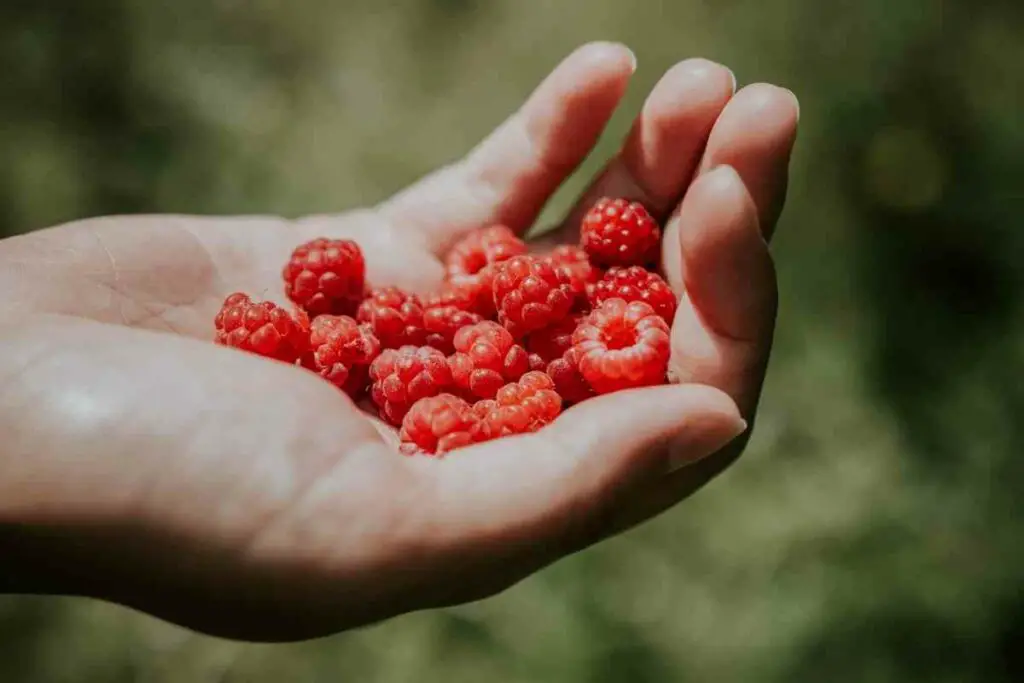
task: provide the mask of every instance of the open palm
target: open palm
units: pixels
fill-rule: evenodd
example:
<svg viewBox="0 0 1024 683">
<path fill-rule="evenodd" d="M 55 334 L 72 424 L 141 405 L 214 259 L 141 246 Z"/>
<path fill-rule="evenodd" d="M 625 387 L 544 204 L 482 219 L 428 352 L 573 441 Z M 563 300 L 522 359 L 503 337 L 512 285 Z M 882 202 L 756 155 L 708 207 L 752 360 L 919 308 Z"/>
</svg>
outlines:
<svg viewBox="0 0 1024 683">
<path fill-rule="evenodd" d="M 113 600 L 210 633 L 254 639 L 296 639 L 328 633 L 417 609 L 468 601 L 496 593 L 546 564 L 659 513 L 690 494 L 739 455 L 743 440 L 730 443 L 753 417 L 771 343 L 776 301 L 774 274 L 765 241 L 781 210 L 798 112 L 792 93 L 770 85 L 754 85 L 737 92 L 729 70 L 704 60 L 688 60 L 672 68 L 652 91 L 623 146 L 550 239 L 576 239 L 572 229 L 591 202 L 603 195 L 636 197 L 667 223 L 663 266 L 682 301 L 673 328 L 672 385 L 603 396 L 572 408 L 541 432 L 470 447 L 441 460 L 400 457 L 384 431 L 341 393 L 308 372 L 210 344 L 213 317 L 225 295 L 234 290 L 280 299 L 280 268 L 293 246 L 313 237 L 349 237 L 362 245 L 371 283 L 425 291 L 436 289 L 444 271 L 437 256 L 465 231 L 499 222 L 525 233 L 552 193 L 589 153 L 621 98 L 634 67 L 631 53 L 620 45 L 590 44 L 574 52 L 541 84 L 522 108 L 468 155 L 373 209 L 293 221 L 269 218 L 132 217 L 84 221 L 0 243 L 0 375 L 7 378 L 0 399 L 0 555 L 18 557 L 5 579 L 15 590 L 82 594 Z"/>
</svg>

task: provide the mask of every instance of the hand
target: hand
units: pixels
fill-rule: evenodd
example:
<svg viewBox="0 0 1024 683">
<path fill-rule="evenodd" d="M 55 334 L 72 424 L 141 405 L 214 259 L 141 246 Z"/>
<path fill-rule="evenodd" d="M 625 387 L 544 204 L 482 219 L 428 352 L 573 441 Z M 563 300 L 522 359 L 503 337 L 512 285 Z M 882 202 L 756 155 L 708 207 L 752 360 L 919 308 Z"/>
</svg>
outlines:
<svg viewBox="0 0 1024 683">
<path fill-rule="evenodd" d="M 468 448 L 441 460 L 400 457 L 371 421 L 343 395 L 311 373 L 210 344 L 213 316 L 227 292 L 238 290 L 278 299 L 280 267 L 295 244 L 317 236 L 348 236 L 364 247 L 371 282 L 425 290 L 436 288 L 443 273 L 437 254 L 466 230 L 499 222 L 525 232 L 552 193 L 590 151 L 623 94 L 634 67 L 631 52 L 617 45 L 591 43 L 566 58 L 513 116 L 468 155 L 371 210 L 294 221 L 266 218 L 207 219 L 166 216 L 89 220 L 0 243 L 0 377 L 0 557 L 0 590 L 88 595 L 118 602 L 208 633 L 248 639 L 286 640 L 316 636 L 408 612 L 490 596 L 557 559 L 649 518 L 688 496 L 739 455 L 745 423 L 753 418 L 772 338 L 776 299 L 774 274 L 766 243 L 782 206 L 798 112 L 791 92 L 759 84 L 736 92 L 729 70 L 701 59 L 679 63 L 656 84 L 623 146 L 554 235 L 572 239 L 580 214 L 601 194 L 638 197 L 667 223 L 664 265 L 682 300 L 673 328 L 672 372 L 680 384 L 604 396 L 572 408 L 543 431 Z"/>
</svg>

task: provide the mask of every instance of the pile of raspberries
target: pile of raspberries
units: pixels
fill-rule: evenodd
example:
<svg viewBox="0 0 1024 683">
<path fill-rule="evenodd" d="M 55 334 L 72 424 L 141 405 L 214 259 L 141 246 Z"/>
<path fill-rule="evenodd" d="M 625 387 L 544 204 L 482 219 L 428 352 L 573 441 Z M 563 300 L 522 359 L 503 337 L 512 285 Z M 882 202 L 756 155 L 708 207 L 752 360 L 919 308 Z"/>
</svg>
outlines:
<svg viewBox="0 0 1024 683">
<path fill-rule="evenodd" d="M 393 287 L 370 288 L 366 281 L 364 255 L 354 241 L 320 238 L 296 247 L 283 271 L 285 291 L 294 311 L 237 292 L 228 296 L 215 320 L 217 343 L 312 370 L 359 402 L 368 397 L 382 420 L 399 429 L 402 453 L 439 455 L 467 445 L 537 430 L 555 419 L 565 407 L 602 393 L 665 383 L 670 351 L 670 327 L 677 304 L 676 296 L 654 268 L 660 251 L 661 229 L 641 203 L 604 197 L 582 218 L 580 245 L 565 245 L 543 254 L 529 254 L 527 244 L 502 225 L 475 230 L 456 243 L 445 256 L 446 278 L 439 291 L 424 297 Z"/>
</svg>

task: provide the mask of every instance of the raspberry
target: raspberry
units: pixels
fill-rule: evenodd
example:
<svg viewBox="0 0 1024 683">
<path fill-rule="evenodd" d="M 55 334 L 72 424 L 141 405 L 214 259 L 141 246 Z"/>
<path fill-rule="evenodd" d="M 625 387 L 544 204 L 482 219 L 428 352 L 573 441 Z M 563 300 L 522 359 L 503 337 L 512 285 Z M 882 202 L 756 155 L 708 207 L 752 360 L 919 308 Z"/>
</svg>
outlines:
<svg viewBox="0 0 1024 683">
<path fill-rule="evenodd" d="M 413 405 L 403 419 L 400 434 L 404 452 L 409 452 L 416 448 L 427 453 L 440 455 L 449 451 L 471 444 L 473 440 L 472 430 L 477 421 L 471 407 L 466 401 L 451 394 L 441 394 L 421 399 Z"/>
<path fill-rule="evenodd" d="M 578 295 L 578 302 L 585 302 L 586 286 L 597 281 L 601 276 L 601 271 L 591 264 L 586 253 L 580 247 L 573 245 L 560 245 L 544 257 L 551 264 L 562 269 L 568 274 L 573 291 Z"/>
<path fill-rule="evenodd" d="M 448 360 L 454 384 L 467 396 L 475 399 L 492 398 L 504 384 L 519 379 L 529 368 L 529 358 L 525 349 L 516 344 L 512 336 L 505 328 L 491 321 L 485 321 L 460 329 L 454 338 L 455 352 Z"/>
<path fill-rule="evenodd" d="M 359 247 L 354 241 L 319 238 L 301 245 L 294 250 L 283 272 L 287 296 L 314 317 L 321 314 L 340 315 L 354 315 L 365 293 L 365 260 Z"/>
<path fill-rule="evenodd" d="M 396 426 L 401 425 L 404 417 L 412 405 L 420 399 L 438 395 L 451 385 L 452 380 L 446 357 L 441 351 L 430 347 L 404 346 L 396 350 L 392 349 L 385 350 L 370 364 L 369 373 L 372 382 L 371 397 L 380 410 L 382 417 Z"/>
<path fill-rule="evenodd" d="M 605 301 L 583 320 L 573 335 L 573 351 L 577 356 L 580 373 L 599 395 L 627 388 L 653 385 L 664 383 L 670 351 L 670 331 L 668 325 L 649 304 L 641 301 L 627 302 L 616 297 Z"/>
<path fill-rule="evenodd" d="M 477 314 L 486 319 L 493 319 L 496 315 L 492 292 L 492 285 L 494 273 L 493 267 L 487 266 L 477 273 L 470 275 L 456 275 L 448 276 L 447 286 L 450 292 L 447 297 L 449 301 L 455 301 L 460 308 Z"/>
<path fill-rule="evenodd" d="M 369 324 L 384 349 L 393 349 L 408 345 L 419 346 L 425 343 L 427 335 L 423 322 L 424 312 L 420 299 L 395 287 L 385 287 L 374 291 L 363 301 L 358 310 L 357 317 L 358 322 Z"/>
<path fill-rule="evenodd" d="M 497 308 L 499 321 L 518 339 L 530 332 L 544 328 L 565 318 L 572 307 L 575 297 L 567 272 L 555 268 L 548 261 L 527 256 L 517 256 L 497 266 L 493 282 L 494 301 Z"/>
<path fill-rule="evenodd" d="M 542 372 L 527 372 L 518 382 L 507 384 L 498 391 L 494 400 L 482 400 L 473 406 L 473 412 L 479 421 L 473 430 L 474 441 L 485 441 L 510 435 L 535 431 L 554 420 L 561 412 L 561 398 L 555 390 L 551 378 Z"/>
<path fill-rule="evenodd" d="M 361 325 L 348 316 L 320 315 L 312 321 L 310 341 L 313 351 L 314 366 L 321 376 L 347 392 L 354 398 L 358 397 L 366 387 L 368 380 L 368 368 L 380 353 L 380 343 L 367 325 Z"/>
<path fill-rule="evenodd" d="M 571 314 L 550 326 L 534 332 L 529 335 L 526 340 L 526 348 L 532 354 L 536 354 L 547 363 L 559 358 L 572 346 L 572 336 L 575 330 L 583 316 L 579 314 Z"/>
<path fill-rule="evenodd" d="M 555 389 L 562 398 L 565 404 L 576 404 L 594 396 L 594 391 L 579 371 L 577 355 L 573 349 L 569 349 L 563 356 L 552 361 L 548 365 L 546 371 L 554 383 Z"/>
<path fill-rule="evenodd" d="M 449 251 L 445 260 L 446 269 L 449 275 L 473 275 L 481 271 L 485 266 L 503 261 L 527 252 L 527 245 L 520 239 L 507 226 L 497 225 L 491 227 L 470 232 L 457 242 Z"/>
<path fill-rule="evenodd" d="M 492 295 L 493 265 L 527 252 L 526 244 L 505 226 L 494 226 L 470 232 L 452 247 L 445 260 L 448 286 L 462 300 L 468 302 L 466 308 L 487 318 L 492 318 L 496 312 Z"/>
<path fill-rule="evenodd" d="M 581 226 L 581 246 L 596 266 L 619 266 L 642 265 L 654 260 L 660 237 L 660 228 L 641 203 L 619 199 L 601 198 L 584 217 Z"/>
<path fill-rule="evenodd" d="M 294 363 L 309 351 L 309 335 L 302 325 L 307 319 L 303 316 L 295 317 L 284 309 L 269 301 L 255 302 L 245 293 L 233 293 L 227 297 L 215 319 L 215 343 L 236 348 L 287 363 Z"/>
<path fill-rule="evenodd" d="M 425 309 L 423 316 L 423 325 L 427 334 L 425 343 L 442 351 L 447 354 L 454 353 L 453 340 L 459 329 L 476 324 L 483 320 L 481 316 L 452 305 L 444 305 Z"/>
<path fill-rule="evenodd" d="M 600 281 L 595 284 L 590 293 L 590 301 L 592 306 L 596 307 L 610 298 L 618 298 L 627 302 L 642 301 L 650 305 L 665 321 L 671 325 L 677 305 L 676 297 L 667 283 L 662 277 L 639 266 L 625 268 L 617 267 L 609 270 Z"/>
<path fill-rule="evenodd" d="M 485 319 L 495 319 L 496 313 L 492 292 L 494 272 L 493 266 L 486 266 L 475 274 L 469 275 L 449 275 L 446 283 L 451 292 L 449 296 L 452 300 L 459 301 L 458 305 L 468 311 L 474 312 Z"/>
</svg>

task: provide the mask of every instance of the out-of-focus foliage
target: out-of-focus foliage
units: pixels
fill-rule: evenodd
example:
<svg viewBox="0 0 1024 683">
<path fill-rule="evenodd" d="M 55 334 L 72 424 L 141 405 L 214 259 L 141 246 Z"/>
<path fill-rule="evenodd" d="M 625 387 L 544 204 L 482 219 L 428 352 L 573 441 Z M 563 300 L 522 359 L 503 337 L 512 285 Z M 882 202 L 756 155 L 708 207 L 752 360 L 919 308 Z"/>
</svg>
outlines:
<svg viewBox="0 0 1024 683">
<path fill-rule="evenodd" d="M 741 83 L 765 79 L 794 89 L 802 101 L 802 127 L 791 179 L 791 196 L 776 243 L 783 299 L 775 354 L 756 435 L 744 460 L 696 498 L 631 534 L 569 559 L 490 601 L 453 610 L 409 616 L 371 629 L 297 646 L 250 646 L 204 638 L 112 606 L 71 601 L 0 599 L 0 680 L 13 683 L 254 681 L 507 682 L 823 681 L 860 683 L 1024 680 L 1024 562 L 1021 496 L 1024 444 L 1024 296 L 1024 162 L 1024 34 L 1019 3 L 924 0 L 539 1 L 497 0 L 282 1 L 182 0 L 175 2 L 10 0 L 0 5 L 0 234 L 24 231 L 79 217 L 117 212 L 300 213 L 338 210 L 377 201 L 423 173 L 459 155 L 510 112 L 550 67 L 577 45 L 591 39 L 621 39 L 638 53 L 640 71 L 599 152 L 555 200 L 546 217 L 555 217 L 616 144 L 649 87 L 675 60 L 700 54 L 732 65 Z"/>
</svg>

